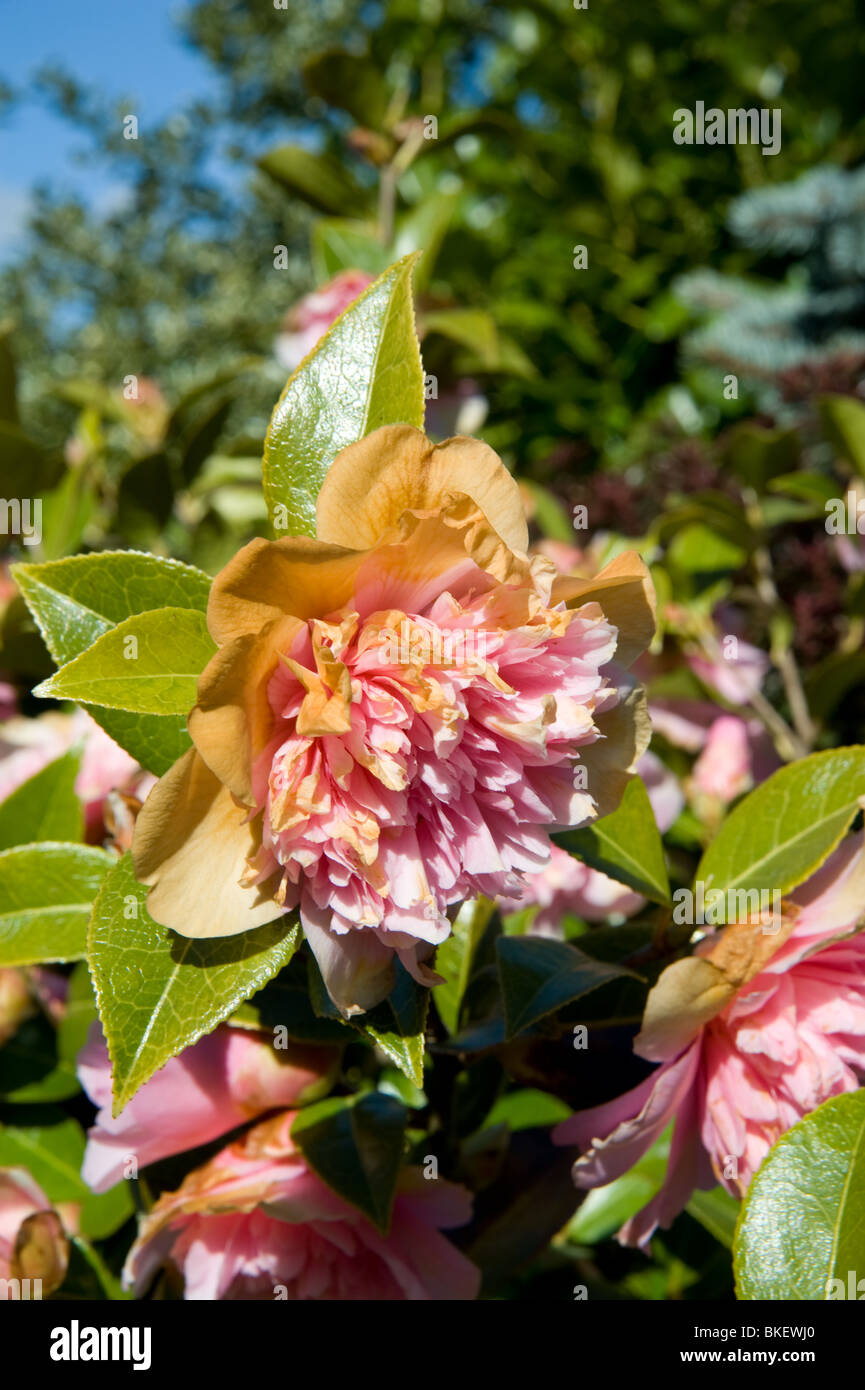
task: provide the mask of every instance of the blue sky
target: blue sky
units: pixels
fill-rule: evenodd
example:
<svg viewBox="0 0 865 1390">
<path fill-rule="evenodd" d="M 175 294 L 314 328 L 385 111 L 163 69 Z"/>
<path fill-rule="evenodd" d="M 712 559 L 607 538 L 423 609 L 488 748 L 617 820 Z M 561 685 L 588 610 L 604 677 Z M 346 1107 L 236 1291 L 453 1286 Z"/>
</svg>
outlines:
<svg viewBox="0 0 865 1390">
<path fill-rule="evenodd" d="M 37 69 L 52 62 L 63 66 L 86 85 L 96 85 L 106 97 L 130 97 L 142 125 L 215 90 L 216 78 L 205 60 L 183 44 L 173 19 L 185 7 L 176 0 L 0 0 L 0 78 L 19 90 Z M 118 196 L 108 174 L 76 162 L 75 151 L 86 147 L 86 140 L 35 103 L 27 102 L 0 120 L 0 257 L 6 257 L 14 248 L 27 209 L 28 191 L 34 183 L 49 181 L 61 189 L 81 191 L 84 184 L 96 205 Z"/>
</svg>

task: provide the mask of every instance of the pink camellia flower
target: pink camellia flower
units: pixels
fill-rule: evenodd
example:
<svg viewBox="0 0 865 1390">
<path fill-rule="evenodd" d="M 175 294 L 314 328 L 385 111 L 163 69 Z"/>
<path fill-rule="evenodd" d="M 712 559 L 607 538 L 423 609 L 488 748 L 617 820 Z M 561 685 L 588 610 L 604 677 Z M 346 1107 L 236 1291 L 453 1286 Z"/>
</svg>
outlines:
<svg viewBox="0 0 865 1390">
<path fill-rule="evenodd" d="M 693 955 L 668 966 L 649 995 L 635 1053 L 660 1065 L 640 1085 L 615 1100 L 570 1117 L 554 1131 L 555 1142 L 584 1150 L 574 1166 L 575 1183 L 582 1189 L 605 1185 L 628 1171 L 675 1119 L 668 1170 L 661 1191 L 618 1234 L 622 1243 L 646 1245 L 657 1225 L 667 1226 L 686 1204 L 693 1189 L 723 1184 L 731 1194 L 743 1196 L 756 1169 L 778 1137 L 826 1099 L 857 1088 L 865 1071 L 865 936 L 859 931 L 865 918 L 865 857 L 862 835 L 850 836 L 771 919 L 756 912 L 704 938 Z"/>
<path fill-rule="evenodd" d="M 198 701 L 187 721 L 194 744 L 152 790 L 136 822 L 132 853 L 137 879 L 151 888 L 147 908 L 155 920 L 190 938 L 226 935 L 254 928 L 295 907 L 332 999 L 346 1016 L 372 1008 L 392 990 L 396 958 L 424 985 L 439 981 L 426 962 L 452 929 L 447 909 L 470 897 L 512 895 L 549 858 L 549 830 L 581 823 L 616 805 L 648 737 L 638 694 L 623 668 L 651 639 L 653 616 L 649 576 L 639 556 L 625 552 L 590 581 L 557 576 L 551 561 L 527 555 L 528 534 L 519 489 L 493 451 L 480 441 L 459 437 L 434 446 L 415 428 L 399 425 L 380 428 L 337 454 L 316 501 L 317 536 L 249 542 L 213 581 L 207 623 L 219 647 L 198 681 Z"/>
<path fill-rule="evenodd" d="M 94 1127 L 90 1131 L 81 1176 L 95 1192 L 104 1192 L 126 1176 L 125 1167 L 132 1158 L 140 1168 L 174 1154 L 205 1144 L 267 1111 L 307 1103 L 321 1097 L 330 1087 L 339 1055 L 339 1048 L 296 1044 L 277 1050 L 264 1035 L 223 1025 L 175 1057 L 141 1087 L 117 1117 L 112 1115 L 111 1073 L 109 1056 L 99 1023 L 95 1021 L 78 1059 L 78 1074 L 85 1091 L 99 1110 Z"/>
<path fill-rule="evenodd" d="M 339 273 L 323 286 L 305 296 L 288 311 L 274 346 L 277 362 L 292 373 L 332 324 L 373 281 L 374 277 L 360 270 L 346 270 Z"/>
<path fill-rule="evenodd" d="M 24 1168 L 0 1168 L 0 1281 L 4 1281 L 5 1297 L 13 1300 L 39 1298 L 52 1292 L 64 1281 L 68 1262 L 68 1243 L 59 1218 L 39 1185 Z"/>
<path fill-rule="evenodd" d="M 97 838 L 102 824 L 104 799 L 114 789 L 144 793 L 154 781 L 125 750 L 121 749 L 82 708 L 68 714 L 51 712 L 34 719 L 16 718 L 0 725 L 0 801 L 4 800 L 24 782 L 76 745 L 82 745 L 82 761 L 75 785 L 76 793 L 83 804 L 88 838 Z"/>
<path fill-rule="evenodd" d="M 480 1273 L 439 1231 L 464 1224 L 471 1216 L 470 1196 L 463 1188 L 440 1179 L 426 1180 L 419 1169 L 405 1168 L 400 1179 L 389 1232 L 386 1236 L 332 1191 L 314 1174 L 289 1136 L 295 1114 L 287 1112 L 258 1125 L 202 1167 L 190 1173 L 176 1192 L 164 1194 L 143 1221 L 124 1269 L 124 1283 L 141 1294 L 159 1267 L 168 1260 L 184 1274 L 186 1300 L 469 1300 L 477 1296 Z"/>
</svg>

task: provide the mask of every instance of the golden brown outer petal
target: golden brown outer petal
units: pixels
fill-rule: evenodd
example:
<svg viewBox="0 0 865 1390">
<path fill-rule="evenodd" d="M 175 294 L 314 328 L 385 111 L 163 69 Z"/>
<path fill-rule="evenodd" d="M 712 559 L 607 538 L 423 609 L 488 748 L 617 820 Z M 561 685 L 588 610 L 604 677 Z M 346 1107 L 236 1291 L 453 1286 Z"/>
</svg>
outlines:
<svg viewBox="0 0 865 1390">
<path fill-rule="evenodd" d="M 264 924 L 281 915 L 273 899 L 274 882 L 257 887 L 242 887 L 239 881 L 250 855 L 257 850 L 255 829 L 245 822 L 246 814 L 236 803 L 193 748 L 178 761 L 150 792 L 136 822 L 132 853 L 136 876 L 143 884 L 152 885 L 146 905 L 154 920 L 184 936 L 198 938 L 229 936 Z"/>
<path fill-rule="evenodd" d="M 571 608 L 593 600 L 600 603 L 605 615 L 619 630 L 616 660 L 627 666 L 651 644 L 656 624 L 656 602 L 654 588 L 647 566 L 635 551 L 627 551 L 619 555 L 590 580 L 562 575 L 553 583 L 551 603 L 565 602 Z"/>
<path fill-rule="evenodd" d="M 191 736 L 205 763 L 234 795 L 251 806 L 253 802 L 251 766 L 268 741 L 272 724 L 272 716 L 267 698 L 267 684 L 279 661 L 279 654 L 288 651 L 295 634 L 303 625 L 298 619 L 282 617 L 267 624 L 260 633 L 243 635 L 220 647 L 198 680 L 198 702 L 189 715 L 188 725 Z"/>
<path fill-rule="evenodd" d="M 790 935 L 795 925 L 795 913 L 785 917 L 777 931 L 767 932 L 757 915 L 754 920 L 733 923 L 703 943 L 709 950 L 675 962 L 663 971 L 648 997 L 641 1031 L 634 1043 L 635 1052 L 647 1060 L 660 1061 L 675 1055 L 694 1039 L 701 1028 L 726 1007 L 741 988 L 756 976 Z"/>
<path fill-rule="evenodd" d="M 643 687 L 636 687 L 620 698 L 619 703 L 611 709 L 595 716 L 595 723 L 602 736 L 595 742 L 580 748 L 580 763 L 586 767 L 588 779 L 587 789 L 595 798 L 598 808 L 598 817 L 605 816 L 617 808 L 628 782 L 635 771 L 637 762 L 648 746 L 652 731 Z"/>
<path fill-rule="evenodd" d="M 481 441 L 460 435 L 435 446 L 420 430 L 408 425 L 384 426 L 339 453 L 328 472 L 317 501 L 317 533 L 320 539 L 337 545 L 368 549 L 390 531 L 405 511 L 438 511 L 448 497 L 462 494 L 472 498 L 496 532 L 513 549 L 524 553 L 528 544 L 528 531 L 519 487 L 493 450 Z"/>
<path fill-rule="evenodd" d="M 717 1015 L 731 1001 L 737 989 L 720 968 L 704 957 L 691 956 L 675 962 L 664 970 L 648 996 L 641 1031 L 634 1043 L 634 1051 L 646 1060 L 661 1061 L 674 1057 L 693 1041 L 701 1027 Z"/>
<path fill-rule="evenodd" d="M 207 621 L 212 638 L 221 645 L 247 634 L 257 634 L 269 622 L 287 615 L 303 620 L 332 612 L 347 602 L 351 595 L 359 559 L 356 548 L 328 545 L 302 536 L 271 541 L 255 539 L 242 548 L 214 579 L 208 604 Z"/>
</svg>

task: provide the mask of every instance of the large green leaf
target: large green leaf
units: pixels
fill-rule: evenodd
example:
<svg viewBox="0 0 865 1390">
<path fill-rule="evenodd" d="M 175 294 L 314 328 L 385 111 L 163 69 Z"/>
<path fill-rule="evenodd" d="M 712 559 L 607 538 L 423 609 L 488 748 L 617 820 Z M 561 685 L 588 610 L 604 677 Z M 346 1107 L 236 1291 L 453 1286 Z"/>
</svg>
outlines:
<svg viewBox="0 0 865 1390">
<path fill-rule="evenodd" d="M 74 1202 L 80 1205 L 79 1222 L 81 1233 L 94 1239 L 101 1239 L 113 1233 L 132 1214 L 133 1206 L 129 1185 L 122 1182 L 104 1194 L 94 1195 L 79 1176 L 85 1149 L 85 1136 L 78 1122 L 56 1107 L 29 1107 L 21 1113 L 9 1107 L 4 1108 L 0 1125 L 0 1167 L 24 1167 L 29 1171 L 52 1203 Z"/>
<path fill-rule="evenodd" d="M 72 557 L 43 564 L 19 564 L 13 567 L 14 577 L 58 666 L 74 659 L 112 627 L 134 615 L 162 607 L 181 607 L 205 612 L 211 580 L 203 572 L 182 563 L 132 551 L 119 551 Z M 149 715 L 89 706 L 90 712 L 111 737 L 151 771 L 161 776 L 188 748 L 191 743 L 184 718 L 177 715 Z"/>
<path fill-rule="evenodd" d="M 628 783 L 620 804 L 615 811 L 588 826 L 568 833 L 561 841 L 568 850 L 593 868 L 620 882 L 624 883 L 651 900 L 666 905 L 671 901 L 662 841 L 646 789 L 641 779 L 635 776 Z"/>
<path fill-rule="evenodd" d="M 186 715 L 196 702 L 198 677 L 217 648 L 208 632 L 205 615 L 196 609 L 158 608 L 129 618 L 104 633 L 88 648 L 36 688 L 33 694 L 143 713 Z"/>
<path fill-rule="evenodd" d="M 865 1295 L 865 1272 L 862 1268 L 863 1236 L 865 1229 L 865 1089 L 829 1100 L 782 1136 L 767 1156 L 751 1184 L 741 1212 L 735 1239 L 735 1269 L 738 1297 L 747 1300 L 789 1300 L 816 1301 Z M 858 1292 L 854 1291 L 860 1276 L 864 1280 Z M 847 1282 L 852 1271 L 853 1293 Z"/>
<path fill-rule="evenodd" d="M 865 796 L 865 747 L 856 746 L 817 753 L 780 769 L 735 807 L 704 854 L 695 877 L 717 891 L 756 890 L 785 893 L 810 876 L 829 855 L 849 826 Z"/>
<path fill-rule="evenodd" d="M 113 1065 L 114 1113 L 118 1113 L 140 1087 L 173 1056 L 215 1028 L 287 963 L 299 943 L 300 929 L 294 918 L 284 916 L 269 924 L 229 937 L 195 940 L 183 937 L 155 923 L 146 910 L 147 889 L 135 880 L 130 855 L 115 863 L 94 905 L 87 941 L 87 950 L 100 1015 Z"/>
<path fill-rule="evenodd" d="M 503 1003 L 506 1037 L 511 1038 L 549 1014 L 615 978 L 634 975 L 622 967 L 592 959 L 568 943 L 540 937 L 502 936 L 495 942 Z"/>
<path fill-rule="evenodd" d="M 75 782 L 80 766 L 80 752 L 70 751 L 49 764 L 19 786 L 0 806 L 0 850 L 37 841 L 74 841 L 82 837 L 83 815 L 81 804 L 75 792 Z"/>
<path fill-rule="evenodd" d="M 385 1235 L 388 1231 L 403 1154 L 407 1112 L 395 1099 L 380 1092 L 367 1092 L 356 1097 L 331 1099 L 306 1108 L 293 1123 L 292 1136 L 310 1165 L 329 1187 L 369 1218 Z"/>
<path fill-rule="evenodd" d="M 454 922 L 451 935 L 437 948 L 435 966 L 437 973 L 443 976 L 445 982 L 434 987 L 433 995 L 439 1015 L 450 1035 L 458 1032 L 462 1000 L 470 979 L 475 954 L 494 909 L 494 904 L 488 899 L 481 898 L 463 903 Z"/>
<path fill-rule="evenodd" d="M 416 255 L 409 255 L 392 265 L 347 309 L 290 378 L 273 413 L 265 443 L 263 481 L 271 522 L 280 534 L 315 536 L 316 500 L 327 471 L 339 451 L 382 425 L 406 423 L 421 427 L 424 414 L 423 375 L 415 330 L 410 278 Z"/>
<path fill-rule="evenodd" d="M 82 845 L 42 842 L 10 849 L 0 854 L 0 965 L 22 965 L 79 960 L 86 954 L 87 926 L 93 902 L 114 859 L 101 849 Z"/>
</svg>

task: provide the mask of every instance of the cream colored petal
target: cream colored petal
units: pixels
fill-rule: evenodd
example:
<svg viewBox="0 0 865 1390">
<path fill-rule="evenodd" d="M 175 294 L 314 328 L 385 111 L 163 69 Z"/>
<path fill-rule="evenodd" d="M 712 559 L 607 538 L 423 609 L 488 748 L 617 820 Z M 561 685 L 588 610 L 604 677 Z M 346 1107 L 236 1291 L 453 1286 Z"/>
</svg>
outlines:
<svg viewBox="0 0 865 1390">
<path fill-rule="evenodd" d="M 627 551 L 618 556 L 592 579 L 562 576 L 553 583 L 551 603 L 564 602 L 573 607 L 592 601 L 600 603 L 605 615 L 619 630 L 616 659 L 627 667 L 650 645 L 656 626 L 656 601 L 654 587 L 647 567 L 635 551 Z"/>
<path fill-rule="evenodd" d="M 586 767 L 588 782 L 586 790 L 596 799 L 599 817 L 608 814 L 617 808 L 628 782 L 635 771 L 637 762 L 648 746 L 651 736 L 651 727 L 644 689 L 638 686 L 625 693 L 615 707 L 596 716 L 595 724 L 604 737 L 580 749 L 580 763 Z"/>
<path fill-rule="evenodd" d="M 706 958 L 691 956 L 675 962 L 664 970 L 648 996 L 641 1031 L 633 1044 L 636 1055 L 650 1061 L 663 1061 L 675 1057 L 696 1037 L 701 1027 L 717 1015 L 730 1001 L 736 993 L 736 986 L 729 981 L 723 971 Z"/>
<path fill-rule="evenodd" d="M 152 887 L 146 904 L 153 919 L 186 937 L 206 938 L 232 935 L 265 924 L 281 915 L 273 899 L 274 882 L 257 887 L 242 887 L 239 882 L 248 860 L 257 848 L 255 829 L 245 822 L 246 815 L 193 748 L 169 770 L 147 797 L 136 823 L 132 854 L 137 879 Z"/>
<path fill-rule="evenodd" d="M 205 763 L 236 797 L 252 806 L 252 764 L 267 742 L 272 728 L 273 718 L 267 697 L 267 684 L 282 654 L 287 652 L 296 633 L 303 625 L 298 619 L 282 617 L 267 624 L 260 633 L 243 635 L 221 647 L 210 661 L 199 679 L 198 700 L 188 719 L 189 731 Z"/>
<path fill-rule="evenodd" d="M 466 495 L 474 501 L 499 536 L 513 549 L 524 553 L 529 540 L 522 498 L 518 486 L 493 450 L 481 441 L 459 435 L 435 446 L 419 430 L 405 424 L 381 427 L 338 454 L 326 477 L 317 501 L 317 535 L 321 541 L 364 549 L 371 548 L 396 525 L 405 511 L 438 511 L 449 496 Z"/>
<path fill-rule="evenodd" d="M 342 606 L 350 596 L 359 559 L 356 549 L 324 544 L 304 536 L 271 542 L 261 539 L 253 540 L 240 550 L 213 581 L 208 606 L 208 627 L 215 641 L 221 645 L 246 634 L 257 633 L 270 621 L 288 615 L 304 620 L 329 614 Z"/>
</svg>

